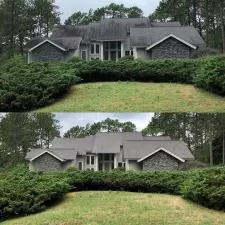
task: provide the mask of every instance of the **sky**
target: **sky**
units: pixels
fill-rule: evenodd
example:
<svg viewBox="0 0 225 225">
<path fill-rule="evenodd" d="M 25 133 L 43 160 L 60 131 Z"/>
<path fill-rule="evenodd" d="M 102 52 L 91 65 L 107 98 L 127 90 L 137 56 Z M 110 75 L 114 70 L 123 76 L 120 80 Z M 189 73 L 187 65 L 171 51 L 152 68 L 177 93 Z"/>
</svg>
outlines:
<svg viewBox="0 0 225 225">
<path fill-rule="evenodd" d="M 143 10 L 144 14 L 144 16 L 148 16 L 154 12 L 158 5 L 160 1 L 161 0 L 56 0 L 56 6 L 57 4 L 60 8 L 60 12 L 62 12 L 61 18 L 63 22 L 76 11 L 88 12 L 90 8 L 95 9 L 108 5 L 113 2 L 114 3 L 119 4 L 123 4 L 128 7 L 135 6 L 137 6 Z"/>
<path fill-rule="evenodd" d="M 80 126 L 84 126 L 89 123 L 93 123 L 102 121 L 108 118 L 113 119 L 117 119 L 122 122 L 125 122 L 130 121 L 136 125 L 137 129 L 137 131 L 141 131 L 142 129 L 146 128 L 149 123 L 154 115 L 153 113 L 55 113 L 57 121 L 58 119 L 61 127 L 61 135 L 63 136 L 64 133 L 74 126 L 78 125 Z"/>
</svg>

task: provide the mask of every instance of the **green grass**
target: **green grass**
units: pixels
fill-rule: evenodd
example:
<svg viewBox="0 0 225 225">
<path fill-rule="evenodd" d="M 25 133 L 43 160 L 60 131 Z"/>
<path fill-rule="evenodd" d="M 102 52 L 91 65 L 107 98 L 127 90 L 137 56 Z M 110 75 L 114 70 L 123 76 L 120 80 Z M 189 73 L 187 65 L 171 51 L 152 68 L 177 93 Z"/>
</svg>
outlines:
<svg viewBox="0 0 225 225">
<path fill-rule="evenodd" d="M 193 85 L 157 83 L 117 82 L 110 83 L 90 83 L 73 86 L 69 94 L 51 106 L 41 109 L 40 112 L 192 112 L 225 112 L 225 97 L 221 97 L 203 90 L 194 87 Z"/>
<path fill-rule="evenodd" d="M 184 200 L 180 197 L 167 195 L 134 193 L 116 192 L 79 192 L 68 194 L 64 202 L 39 214 L 3 222 L 2 225 L 122 225 L 120 224 L 127 225 L 175 225 L 221 225 L 225 224 L 225 213 L 207 209 L 191 202 Z"/>
</svg>

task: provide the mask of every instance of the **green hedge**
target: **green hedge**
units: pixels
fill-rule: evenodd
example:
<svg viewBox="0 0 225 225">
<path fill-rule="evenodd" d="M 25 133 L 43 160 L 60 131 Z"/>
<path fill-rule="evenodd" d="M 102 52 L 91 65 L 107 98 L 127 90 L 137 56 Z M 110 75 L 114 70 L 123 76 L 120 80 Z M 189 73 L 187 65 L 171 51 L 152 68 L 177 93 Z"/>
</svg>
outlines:
<svg viewBox="0 0 225 225">
<path fill-rule="evenodd" d="M 196 86 L 220 95 L 225 95 L 225 56 L 219 56 L 215 57 L 210 57 L 202 59 L 200 65 L 202 66 L 198 67 L 198 68 L 197 72 L 194 77 L 194 82 Z"/>
<path fill-rule="evenodd" d="M 63 198 L 69 187 L 66 181 L 62 177 L 60 178 L 53 174 L 43 174 L 29 173 L 25 168 L 19 168 L 12 172 L 1 174 L 0 175 L 0 221 L 7 218 L 20 215 L 25 215 L 38 212 L 44 209 L 56 201 L 60 200 Z"/>
<path fill-rule="evenodd" d="M 85 83 L 90 82 L 119 81 L 159 82 L 192 83 L 201 88 L 221 95 L 225 95 L 225 56 L 213 57 L 200 59 L 176 60 L 161 60 L 151 61 L 129 60 L 124 59 L 117 62 L 111 61 L 101 61 L 97 60 L 91 61 L 84 61 L 78 58 L 75 58 L 67 62 L 55 63 L 50 64 L 46 63 L 33 63 L 28 65 L 22 58 L 16 58 L 0 65 L 0 111 L 25 111 L 49 105 L 62 96 L 69 90 L 71 86 L 79 82 Z"/>
<path fill-rule="evenodd" d="M 48 105 L 52 103 L 58 98 L 65 94 L 73 84 L 80 80 L 78 77 L 74 76 L 75 71 L 65 70 L 61 69 L 61 66 L 56 64 L 40 63 L 27 64 L 23 59 L 19 58 L 15 58 L 0 66 L 0 111 L 25 111 L 41 107 Z"/>
<path fill-rule="evenodd" d="M 165 82 L 188 83 L 192 83 L 193 77 L 197 67 L 196 61 L 192 60 L 165 60 L 151 61 L 129 60 L 121 60 L 117 62 L 109 61 L 105 61 L 93 60 L 95 61 L 84 62 L 82 63 L 78 62 L 77 67 L 79 67 L 79 74 L 78 76 L 82 78 L 83 82 L 123 81 L 128 81 L 151 82 Z"/>
<path fill-rule="evenodd" d="M 71 170 L 59 173 L 29 173 L 25 168 L 19 168 L 11 172 L 5 173 L 0 173 L 0 221 L 14 216 L 25 215 L 38 212 L 49 206 L 53 203 L 63 198 L 66 192 L 71 191 L 100 190 L 126 191 L 135 192 L 140 192 L 163 193 L 181 195 L 190 200 L 208 207 L 220 210 L 225 210 L 225 168 L 218 168 L 199 170 L 185 171 L 141 172 L 128 172 L 118 171 L 108 172 L 75 171 Z"/>
<path fill-rule="evenodd" d="M 186 198 L 203 205 L 208 207 L 211 208 L 219 210 L 225 210 L 225 169 L 218 169 L 214 168 L 216 169 L 208 169 L 194 173 L 190 176 L 188 178 L 183 184 L 181 190 L 182 195 Z"/>
<path fill-rule="evenodd" d="M 143 172 L 139 173 L 135 172 L 123 172 L 117 171 L 109 173 L 99 172 L 90 172 L 84 171 L 86 172 L 67 172 L 68 182 L 72 189 L 76 191 L 89 190 L 111 190 L 120 191 L 143 192 L 168 193 L 173 194 L 180 194 L 180 186 L 187 178 L 187 173 L 179 171 L 169 172 L 157 172 L 147 173 Z"/>
</svg>

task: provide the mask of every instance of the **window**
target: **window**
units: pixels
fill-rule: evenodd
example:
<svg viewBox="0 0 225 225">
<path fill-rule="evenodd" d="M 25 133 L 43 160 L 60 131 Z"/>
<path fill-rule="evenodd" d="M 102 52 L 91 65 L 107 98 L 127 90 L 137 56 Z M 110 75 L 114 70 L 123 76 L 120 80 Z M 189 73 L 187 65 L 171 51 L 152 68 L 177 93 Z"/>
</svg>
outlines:
<svg viewBox="0 0 225 225">
<path fill-rule="evenodd" d="M 91 156 L 91 165 L 94 165 L 95 163 L 95 157 L 93 156 Z"/>
<path fill-rule="evenodd" d="M 109 161 L 110 159 L 110 155 L 108 154 L 106 154 L 104 159 L 106 160 L 104 161 Z"/>
<path fill-rule="evenodd" d="M 96 44 L 96 54 L 99 54 L 100 52 L 100 45 L 98 44 Z"/>
<path fill-rule="evenodd" d="M 89 156 L 91 155 L 87 156 L 86 160 L 86 164 L 89 165 L 95 165 L 95 156 Z"/>
<path fill-rule="evenodd" d="M 95 44 L 91 44 L 91 54 L 95 54 Z"/>
<path fill-rule="evenodd" d="M 121 51 L 122 47 L 122 43 L 120 42 L 104 42 L 103 45 L 104 56 L 104 60 L 115 60 L 115 61 L 119 59 L 122 55 Z"/>
<path fill-rule="evenodd" d="M 90 156 L 87 156 L 86 161 L 87 165 L 90 165 Z"/>
<path fill-rule="evenodd" d="M 100 53 L 100 44 L 98 43 L 92 43 L 91 46 L 91 54 L 94 55 L 94 54 L 99 55 Z"/>
<path fill-rule="evenodd" d="M 81 56 L 83 60 L 86 60 L 87 58 L 87 51 L 86 50 L 82 50 Z"/>
<path fill-rule="evenodd" d="M 78 163 L 78 168 L 79 170 L 83 170 L 83 163 L 81 162 Z"/>
</svg>

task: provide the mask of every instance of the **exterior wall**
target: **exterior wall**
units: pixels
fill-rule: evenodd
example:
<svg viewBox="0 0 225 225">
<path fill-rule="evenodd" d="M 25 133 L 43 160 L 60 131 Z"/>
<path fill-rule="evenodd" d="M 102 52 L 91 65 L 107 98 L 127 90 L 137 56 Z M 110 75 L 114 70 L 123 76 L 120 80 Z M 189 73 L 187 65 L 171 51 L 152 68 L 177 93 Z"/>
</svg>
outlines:
<svg viewBox="0 0 225 225">
<path fill-rule="evenodd" d="M 181 164 L 178 160 L 166 153 L 162 151 L 159 151 L 159 152 L 143 161 L 143 171 L 167 170 L 175 170 L 179 169 L 179 165 Z"/>
<path fill-rule="evenodd" d="M 59 49 L 51 44 L 47 42 L 45 43 L 32 51 L 33 52 L 29 53 L 30 55 L 30 61 L 61 61 L 66 60 L 64 59 L 69 56 L 66 55 L 70 55 L 72 53 L 70 52 L 65 52 Z"/>
<path fill-rule="evenodd" d="M 126 163 L 128 163 L 127 168 L 127 170 L 140 171 L 142 170 L 141 165 L 141 164 L 136 161 L 138 160 L 130 160 Z"/>
<path fill-rule="evenodd" d="M 36 159 L 32 162 L 30 162 L 30 167 L 31 171 L 60 171 L 64 170 L 65 166 L 65 164 L 60 161 L 47 153 L 43 155 Z"/>
<path fill-rule="evenodd" d="M 152 57 L 151 52 L 147 51 L 146 52 L 146 48 L 137 48 L 136 51 L 136 59 L 150 60 Z"/>
<path fill-rule="evenodd" d="M 151 51 L 152 55 L 152 59 L 162 59 L 179 58 L 190 58 L 190 47 L 189 47 L 184 44 L 173 38 L 169 38 L 169 39 L 154 47 Z"/>
</svg>

